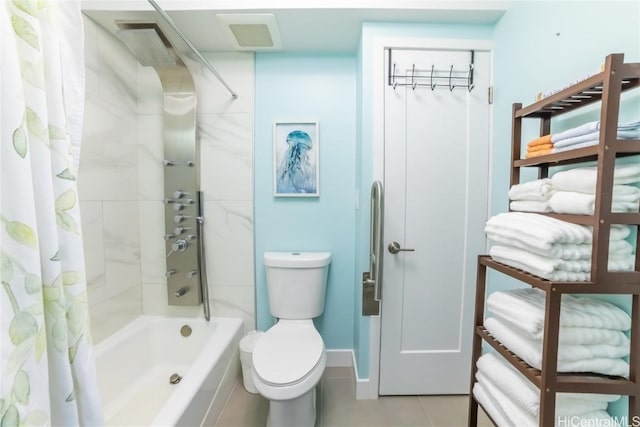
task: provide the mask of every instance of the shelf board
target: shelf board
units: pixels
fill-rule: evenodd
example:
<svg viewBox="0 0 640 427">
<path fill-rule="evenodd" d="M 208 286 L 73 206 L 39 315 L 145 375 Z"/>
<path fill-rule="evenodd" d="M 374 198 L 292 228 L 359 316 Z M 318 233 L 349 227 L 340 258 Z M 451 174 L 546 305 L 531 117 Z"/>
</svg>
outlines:
<svg viewBox="0 0 640 427">
<path fill-rule="evenodd" d="M 613 294 L 627 294 L 640 295 L 640 272 L 610 272 L 606 275 L 611 278 L 600 284 L 591 281 L 577 282 L 563 282 L 547 280 L 522 270 L 494 261 L 490 255 L 482 255 L 478 257 L 480 264 L 500 272 L 504 274 L 547 292 L 551 291 L 565 293 L 590 293 Z"/>
<path fill-rule="evenodd" d="M 599 146 L 596 145 L 552 154 L 539 156 L 527 159 L 518 159 L 513 162 L 513 167 L 557 166 L 595 161 L 597 160 Z M 616 157 L 620 158 L 629 156 L 640 155 L 640 143 L 636 140 L 631 141 L 619 144 Z"/>
<path fill-rule="evenodd" d="M 639 392 L 640 384 L 636 384 L 626 378 L 609 376 L 591 373 L 558 373 L 556 381 L 555 392 L 596 393 L 633 395 Z M 503 345 L 488 332 L 484 326 L 476 326 L 476 334 L 489 344 L 508 361 L 521 373 L 539 389 L 542 382 L 541 375 L 541 371 L 532 367 Z"/>
<path fill-rule="evenodd" d="M 606 72 L 600 72 L 566 89 L 560 91 L 532 104 L 515 111 L 515 117 L 549 118 L 559 114 L 566 113 L 570 111 L 601 100 L 603 91 L 603 83 L 606 76 Z M 623 77 L 621 92 L 640 86 L 640 79 L 636 76 L 630 76 L 629 78 Z M 626 67 L 633 74 L 633 67 Z"/>
<path fill-rule="evenodd" d="M 531 212 L 540 215 L 550 217 L 567 222 L 581 225 L 594 226 L 596 222 L 596 217 L 592 215 L 563 214 L 557 213 L 551 213 Z M 609 213 L 610 224 L 640 225 L 640 213 Z M 522 212 L 520 211 L 511 211 L 514 212 Z"/>
</svg>

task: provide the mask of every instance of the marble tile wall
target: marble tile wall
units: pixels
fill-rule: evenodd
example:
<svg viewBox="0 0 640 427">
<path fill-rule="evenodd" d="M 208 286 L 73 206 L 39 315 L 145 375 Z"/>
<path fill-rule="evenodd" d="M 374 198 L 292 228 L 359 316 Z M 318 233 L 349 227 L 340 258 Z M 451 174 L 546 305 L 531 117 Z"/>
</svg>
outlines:
<svg viewBox="0 0 640 427">
<path fill-rule="evenodd" d="M 106 337 L 140 314 L 200 316 L 203 308 L 167 306 L 163 208 L 162 87 L 153 68 L 140 66 L 121 43 L 90 20 L 85 18 L 86 50 L 86 103 L 84 133 L 79 175 L 79 183 L 94 341 Z M 210 298 L 213 316 L 244 318 L 246 331 L 254 328 L 253 191 L 254 54 L 204 54 L 239 96 L 235 101 L 208 69 L 189 57 L 184 59 L 192 73 L 197 93 L 197 131 L 201 156 L 201 187 L 204 193 L 205 237 Z"/>
</svg>

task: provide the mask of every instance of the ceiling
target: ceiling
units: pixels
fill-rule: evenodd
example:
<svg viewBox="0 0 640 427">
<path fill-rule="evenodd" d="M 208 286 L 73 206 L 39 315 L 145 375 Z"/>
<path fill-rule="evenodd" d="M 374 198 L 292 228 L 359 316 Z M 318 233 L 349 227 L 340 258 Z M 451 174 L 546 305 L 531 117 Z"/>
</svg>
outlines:
<svg viewBox="0 0 640 427">
<path fill-rule="evenodd" d="M 362 24 L 367 22 L 474 24 L 494 24 L 506 11 L 506 1 L 468 1 L 456 0 L 438 1 L 416 0 L 219 0 L 156 0 L 200 52 L 233 52 L 237 50 L 216 15 L 235 13 L 269 13 L 275 16 L 282 41 L 282 52 L 315 52 L 352 53 L 357 50 Z M 82 0 L 82 12 L 111 33 L 117 31 L 115 20 L 156 20 L 170 38 L 175 34 L 146 0 Z"/>
</svg>

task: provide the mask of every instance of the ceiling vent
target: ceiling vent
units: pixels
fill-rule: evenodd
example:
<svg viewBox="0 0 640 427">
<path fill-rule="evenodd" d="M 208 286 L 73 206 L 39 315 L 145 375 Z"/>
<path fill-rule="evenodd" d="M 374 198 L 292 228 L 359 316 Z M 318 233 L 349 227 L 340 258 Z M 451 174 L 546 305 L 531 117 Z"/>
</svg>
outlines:
<svg viewBox="0 0 640 427">
<path fill-rule="evenodd" d="M 282 49 L 282 43 L 276 20 L 274 14 L 218 14 L 217 17 L 235 48 L 239 50 L 246 50 L 257 51 Z"/>
</svg>

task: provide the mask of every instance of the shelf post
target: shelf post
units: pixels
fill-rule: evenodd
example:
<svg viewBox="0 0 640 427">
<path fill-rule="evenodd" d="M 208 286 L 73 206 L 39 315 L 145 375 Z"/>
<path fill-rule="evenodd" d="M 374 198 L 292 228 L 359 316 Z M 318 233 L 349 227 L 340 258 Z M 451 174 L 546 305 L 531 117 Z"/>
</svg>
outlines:
<svg viewBox="0 0 640 427">
<path fill-rule="evenodd" d="M 546 427 L 555 425 L 555 411 L 556 397 L 557 375 L 557 364 L 559 339 L 560 315 L 562 293 L 557 291 L 555 286 L 546 292 L 546 304 L 543 341 L 542 346 L 542 362 L 541 377 L 539 427 Z"/>
<path fill-rule="evenodd" d="M 520 117 L 516 117 L 515 111 L 522 108 L 522 103 L 514 103 L 512 106 L 512 134 L 511 138 L 512 142 L 512 160 L 511 164 L 513 165 L 516 160 L 520 160 L 521 156 L 521 134 L 522 120 Z M 520 169 L 516 167 L 511 167 L 510 186 L 520 183 Z"/>
<path fill-rule="evenodd" d="M 640 370 L 638 364 L 640 360 L 640 294 L 634 294 L 632 298 L 631 313 L 632 320 L 630 334 L 630 353 L 629 357 L 630 363 L 630 369 L 629 380 L 635 384 L 635 394 L 629 396 L 629 419 L 628 421 L 629 425 L 638 425 L 640 422 Z"/>
<path fill-rule="evenodd" d="M 480 262 L 480 256 L 478 256 L 477 266 L 475 306 L 473 334 L 472 357 L 472 363 L 470 375 L 469 403 L 468 418 L 468 427 L 477 427 L 478 405 L 473 395 L 473 389 L 475 382 L 475 376 L 477 372 L 477 361 L 481 355 L 482 349 L 482 339 L 477 332 L 477 327 L 484 325 L 484 315 L 486 292 L 486 271 L 487 267 Z"/>
<path fill-rule="evenodd" d="M 609 239 L 611 224 L 614 172 L 617 154 L 616 149 L 619 108 L 623 74 L 622 72 L 624 55 L 620 54 L 613 54 L 606 57 L 604 76 L 602 84 L 602 106 L 600 116 L 600 131 L 598 148 L 597 173 L 595 196 L 594 214 L 597 220 L 594 225 L 593 231 L 591 281 L 604 282 L 608 279 L 608 265 Z"/>
</svg>

